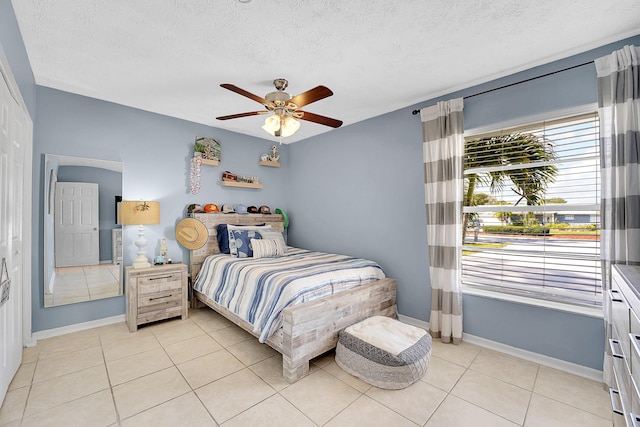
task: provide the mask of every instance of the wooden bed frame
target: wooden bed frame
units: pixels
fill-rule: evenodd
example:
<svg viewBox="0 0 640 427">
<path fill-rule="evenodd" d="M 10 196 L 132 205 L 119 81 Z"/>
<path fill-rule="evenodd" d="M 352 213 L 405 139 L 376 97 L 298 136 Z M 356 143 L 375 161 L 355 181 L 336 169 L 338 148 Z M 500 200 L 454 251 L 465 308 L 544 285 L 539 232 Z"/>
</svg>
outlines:
<svg viewBox="0 0 640 427">
<path fill-rule="evenodd" d="M 396 308 L 396 280 L 389 278 L 372 281 L 361 286 L 287 308 L 283 312 L 283 327 L 265 342 L 283 355 L 283 376 L 288 382 L 293 383 L 305 376 L 309 369 L 310 360 L 336 347 L 339 331 L 359 321 L 374 315 L 381 315 L 395 318 L 397 313 Z M 273 230 L 284 232 L 283 219 L 281 215 L 247 214 L 198 213 L 190 215 L 206 224 L 209 234 L 208 241 L 202 248 L 190 251 L 190 270 L 192 281 L 194 281 L 206 257 L 211 254 L 219 253 L 216 235 L 216 226 L 223 223 L 240 225 L 271 224 Z M 196 307 L 200 301 L 256 337 L 252 325 L 196 290 L 193 290 L 192 307 Z"/>
</svg>

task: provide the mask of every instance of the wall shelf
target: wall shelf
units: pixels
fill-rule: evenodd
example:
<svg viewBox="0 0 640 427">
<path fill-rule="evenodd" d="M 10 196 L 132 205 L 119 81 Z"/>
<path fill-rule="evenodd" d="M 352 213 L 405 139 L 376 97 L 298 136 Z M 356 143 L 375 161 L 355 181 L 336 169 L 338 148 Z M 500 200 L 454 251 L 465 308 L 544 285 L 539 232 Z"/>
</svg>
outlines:
<svg viewBox="0 0 640 427">
<path fill-rule="evenodd" d="M 280 163 L 276 161 L 259 161 L 259 165 L 262 166 L 275 167 L 279 168 L 280 167 Z"/>
<path fill-rule="evenodd" d="M 202 164 L 205 165 L 214 166 L 218 166 L 219 164 L 219 160 L 211 159 L 202 159 Z"/>
<path fill-rule="evenodd" d="M 260 183 L 237 182 L 235 181 L 226 181 L 221 181 L 221 186 L 246 188 L 259 189 L 263 188 L 263 185 Z"/>
</svg>

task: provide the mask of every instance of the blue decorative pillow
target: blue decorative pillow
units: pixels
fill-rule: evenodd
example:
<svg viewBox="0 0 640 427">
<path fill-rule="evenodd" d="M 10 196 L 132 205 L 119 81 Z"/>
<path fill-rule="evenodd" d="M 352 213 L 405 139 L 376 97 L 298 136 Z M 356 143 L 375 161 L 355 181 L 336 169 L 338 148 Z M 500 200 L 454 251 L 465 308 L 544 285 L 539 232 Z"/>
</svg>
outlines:
<svg viewBox="0 0 640 427">
<path fill-rule="evenodd" d="M 253 257 L 253 252 L 251 244 L 251 239 L 261 239 L 260 230 L 272 229 L 270 225 L 259 227 L 261 226 L 254 227 L 238 226 L 228 225 L 227 227 L 229 243 L 230 254 L 239 258 Z"/>
<path fill-rule="evenodd" d="M 253 252 L 251 242 L 252 239 L 261 239 L 259 232 L 255 230 L 229 230 L 229 246 L 231 255 L 241 258 L 253 257 Z"/>
<path fill-rule="evenodd" d="M 220 252 L 226 254 L 230 254 L 229 240 L 229 236 L 227 228 L 228 224 L 220 224 L 216 226 L 217 239 Z M 268 227 L 270 231 L 271 226 L 266 226 L 266 223 L 262 223 L 254 226 L 235 226 L 238 227 L 245 228 L 247 229 L 255 227 Z"/>
<path fill-rule="evenodd" d="M 216 226 L 217 239 L 219 247 L 220 253 L 230 254 L 229 244 L 229 240 L 227 228 L 227 224 L 220 224 Z"/>
</svg>

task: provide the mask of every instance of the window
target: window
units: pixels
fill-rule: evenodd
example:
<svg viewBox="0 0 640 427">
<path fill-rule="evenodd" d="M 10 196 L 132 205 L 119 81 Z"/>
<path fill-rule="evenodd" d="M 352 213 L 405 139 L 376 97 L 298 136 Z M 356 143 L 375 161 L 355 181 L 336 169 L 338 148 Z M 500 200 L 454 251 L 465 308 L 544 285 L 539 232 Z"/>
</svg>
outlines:
<svg viewBox="0 0 640 427">
<path fill-rule="evenodd" d="M 465 194 L 463 217 L 462 279 L 465 286 L 574 304 L 601 305 L 602 295 L 600 278 L 600 195 L 599 123 L 597 113 L 592 113 L 465 137 Z"/>
</svg>

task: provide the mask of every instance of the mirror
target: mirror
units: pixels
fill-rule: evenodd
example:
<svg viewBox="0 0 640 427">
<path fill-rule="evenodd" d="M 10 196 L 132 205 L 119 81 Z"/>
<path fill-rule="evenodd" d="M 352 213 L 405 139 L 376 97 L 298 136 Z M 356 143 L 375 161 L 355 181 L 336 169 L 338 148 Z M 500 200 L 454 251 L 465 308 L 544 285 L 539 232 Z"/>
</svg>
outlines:
<svg viewBox="0 0 640 427">
<path fill-rule="evenodd" d="M 50 307 L 123 295 L 122 229 L 117 223 L 117 201 L 122 195 L 122 163 L 118 162 L 50 154 L 44 154 L 43 210 L 44 224 L 44 306 Z"/>
</svg>

